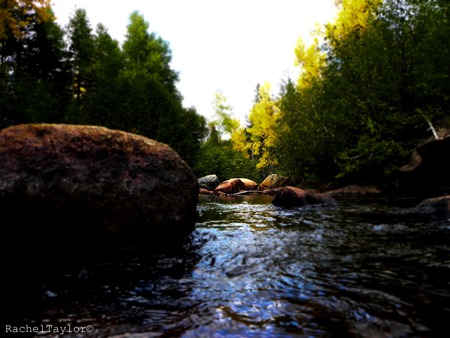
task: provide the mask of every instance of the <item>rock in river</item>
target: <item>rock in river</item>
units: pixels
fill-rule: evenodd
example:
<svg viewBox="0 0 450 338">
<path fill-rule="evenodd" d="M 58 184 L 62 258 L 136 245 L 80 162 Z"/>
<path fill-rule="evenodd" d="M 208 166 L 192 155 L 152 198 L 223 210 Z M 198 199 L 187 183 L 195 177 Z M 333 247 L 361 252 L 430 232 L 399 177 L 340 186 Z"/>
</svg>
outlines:
<svg viewBox="0 0 450 338">
<path fill-rule="evenodd" d="M 96 126 L 42 124 L 14 125 L 0 131 L 0 238 L 2 243 L 61 243 L 78 242 L 84 244 L 91 242 L 96 244 L 107 240 L 146 243 L 159 243 L 163 240 L 171 241 L 186 236 L 194 229 L 198 196 L 198 182 L 191 169 L 176 152 L 166 145 L 138 135 Z"/>
<path fill-rule="evenodd" d="M 433 198 L 429 198 L 423 201 L 416 206 L 415 210 L 421 214 L 428 214 L 435 217 L 446 218 L 450 217 L 450 196 L 446 195 L 446 196 L 435 197 Z"/>
<path fill-rule="evenodd" d="M 283 207 L 289 208 L 302 206 L 314 204 L 333 205 L 335 204 L 335 200 L 325 194 L 320 194 L 304 190 L 300 188 L 291 186 L 286 186 L 276 194 L 272 202 L 273 205 Z"/>
</svg>

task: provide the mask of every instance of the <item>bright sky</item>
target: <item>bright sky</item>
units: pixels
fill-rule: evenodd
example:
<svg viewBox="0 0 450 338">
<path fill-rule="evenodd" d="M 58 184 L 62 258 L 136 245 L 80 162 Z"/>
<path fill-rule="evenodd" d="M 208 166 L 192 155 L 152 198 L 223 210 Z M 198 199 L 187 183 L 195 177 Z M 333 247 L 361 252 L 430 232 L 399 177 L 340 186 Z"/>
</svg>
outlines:
<svg viewBox="0 0 450 338">
<path fill-rule="evenodd" d="M 277 94 L 282 80 L 288 78 L 297 79 L 298 69 L 294 65 L 294 49 L 300 36 L 307 42 L 316 23 L 323 24 L 333 20 L 336 13 L 335 0 L 153 0 L 128 0 L 122 1 L 100 0 L 52 0 L 52 7 L 60 25 L 65 26 L 77 7 L 85 9 L 94 32 L 98 23 L 102 23 L 107 28 L 110 35 L 121 43 L 124 41 L 130 14 L 136 9 L 150 25 L 149 30 L 168 42 L 172 53 L 172 69 L 179 73 L 178 89 L 184 98 L 183 104 L 186 108 L 195 107 L 198 113 L 213 119 L 213 104 L 215 93 L 220 90 L 232 108 L 234 116 L 244 122 L 252 107 L 257 84 L 267 81 L 272 85 L 273 94 Z"/>
</svg>

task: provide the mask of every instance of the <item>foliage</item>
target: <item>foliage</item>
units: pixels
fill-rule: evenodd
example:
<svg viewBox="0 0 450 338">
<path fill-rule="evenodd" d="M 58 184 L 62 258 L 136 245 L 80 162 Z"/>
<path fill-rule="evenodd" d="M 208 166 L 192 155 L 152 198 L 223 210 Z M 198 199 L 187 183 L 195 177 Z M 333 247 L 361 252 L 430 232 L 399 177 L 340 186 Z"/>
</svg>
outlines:
<svg viewBox="0 0 450 338">
<path fill-rule="evenodd" d="M 63 31 L 52 21 L 43 21 L 32 11 L 17 10 L 14 15 L 15 20 L 21 22 L 20 35 L 8 30 L 0 41 L 0 104 L 1 126 L 5 127 L 16 123 L 35 122 L 43 119 L 54 122 L 64 121 L 64 110 L 70 99 L 68 95 L 66 84 L 68 79 L 67 67 L 64 61 L 66 55 L 64 48 Z M 52 16 L 51 11 L 48 16 Z"/>
<path fill-rule="evenodd" d="M 315 37 L 312 44 L 308 47 L 306 47 L 302 39 L 298 40 L 295 50 L 296 59 L 295 60 L 295 65 L 301 68 L 301 75 L 299 76 L 297 85 L 299 89 L 307 88 L 313 85 L 314 81 L 318 80 L 325 65 L 325 53 L 320 50 L 319 41 L 318 37 Z"/>
<path fill-rule="evenodd" d="M 256 168 L 256 161 L 249 159 L 245 156 L 233 146 L 234 141 L 232 141 L 234 136 L 241 128 L 238 120 L 233 118 L 232 113 L 232 107 L 227 103 L 227 99 L 223 93 L 219 91 L 215 94 L 214 100 L 212 104 L 216 119 L 209 123 L 209 135 L 207 140 L 203 143 L 195 166 L 194 171 L 199 178 L 211 174 L 217 175 L 219 179 L 224 180 L 236 177 L 241 177 L 256 180 L 260 179 L 258 171 Z"/>
<path fill-rule="evenodd" d="M 64 29 L 57 25 L 48 0 L 3 1 L 0 7 L 0 127 L 21 123 L 50 122 L 100 125 L 143 135 L 171 145 L 193 168 L 196 174 L 202 176 L 214 173 L 223 179 L 242 176 L 258 180 L 275 171 L 301 182 L 327 182 L 331 180 L 358 183 L 375 183 L 386 180 L 400 166 L 406 163 L 411 152 L 416 145 L 432 135 L 429 128 L 449 127 L 450 121 L 450 20 L 450 2 L 442 0 L 339 0 L 340 11 L 336 21 L 317 29 L 312 43 L 308 46 L 300 39 L 295 47 L 295 61 L 300 70 L 300 77 L 294 81 L 288 79 L 282 84 L 278 97 L 272 97 L 268 83 L 258 87 L 255 102 L 249 115 L 249 126 L 239 126 L 222 92 L 217 92 L 213 106 L 216 117 L 207 127 L 205 118 L 197 114 L 194 108 L 183 108 L 181 94 L 177 89 L 178 74 L 170 66 L 172 55 L 167 41 L 149 31 L 149 24 L 139 12 L 131 13 L 126 38 L 122 46 L 108 34 L 107 28 L 100 24 L 92 30 L 85 10 L 77 9 Z"/>
<path fill-rule="evenodd" d="M 78 103 L 80 103 L 81 95 L 87 91 L 93 80 L 92 70 L 92 66 L 94 62 L 94 49 L 95 51 L 94 39 L 86 11 L 83 9 L 77 9 L 73 17 L 71 17 L 67 28 L 68 39 L 70 40 L 69 49 L 70 60 L 73 77 L 72 89 Z"/>
<path fill-rule="evenodd" d="M 407 162 L 412 149 L 422 140 L 430 135 L 428 121 L 436 126 L 448 127 L 449 97 L 449 42 L 443 35 L 449 33 L 450 26 L 448 21 L 449 5 L 442 1 L 418 1 L 388 0 L 383 2 L 374 0 L 348 0 L 343 2 L 337 21 L 326 26 L 323 45 L 319 46 L 316 41 L 308 48 L 299 44 L 296 50 L 298 64 L 304 67 L 296 87 L 291 83 L 285 84 L 280 94 L 279 105 L 282 113 L 280 123 L 284 130 L 277 142 L 282 169 L 299 177 L 310 176 L 325 180 L 335 177 L 342 180 L 363 183 L 379 182 L 389 177 L 398 167 Z M 317 62 L 323 55 L 327 55 L 324 63 Z"/>
<path fill-rule="evenodd" d="M 278 105 L 282 115 L 279 122 L 278 129 L 277 149 L 280 163 L 279 172 L 292 178 L 295 182 L 304 183 L 313 183 L 320 180 L 325 181 L 333 180 L 336 173 L 336 166 L 333 161 L 333 150 L 336 146 L 334 131 L 330 129 L 328 122 L 322 114 L 329 102 L 317 100 L 321 93 L 320 82 L 316 82 L 315 86 L 301 91 L 292 81 L 288 80 L 282 86 Z"/>
<path fill-rule="evenodd" d="M 278 163 L 277 154 L 274 148 L 277 140 L 276 127 L 278 120 L 280 117 L 280 113 L 275 101 L 271 98 L 270 85 L 267 81 L 264 85 L 258 88 L 258 100 L 254 105 L 250 112 L 249 119 L 250 125 L 246 128 L 237 129 L 235 133 L 232 137 L 235 145 L 235 149 L 239 150 L 247 157 L 257 160 L 257 168 L 268 174 L 273 173 Z"/>
<path fill-rule="evenodd" d="M 192 108 L 187 109 L 182 106 L 182 97 L 175 86 L 179 76 L 170 68 L 171 52 L 166 41 L 152 33 L 148 32 L 149 25 L 138 12 L 131 13 L 126 40 L 121 48 L 116 40 L 112 39 L 103 25 L 99 24 L 94 32 L 91 27 L 85 10 L 77 8 L 64 31 L 56 24 L 50 8 L 46 8 L 48 16 L 46 22 L 39 6 L 47 1 L 17 1 L 10 11 L 11 2 L 7 2 L 7 15 L 12 15 L 20 29 L 20 34 L 7 27 L 0 39 L 0 104 L 1 126 L 22 123 L 51 122 L 100 125 L 143 135 L 168 144 L 176 150 L 188 164 L 193 165 L 200 149 L 200 142 L 206 135 L 206 120 Z M 67 45 L 63 42 L 66 35 Z"/>
<path fill-rule="evenodd" d="M 0 40 L 10 37 L 21 39 L 27 35 L 27 27 L 34 22 L 41 23 L 53 20 L 53 15 L 50 9 L 50 0 L 4 0 L 0 5 Z"/>
<path fill-rule="evenodd" d="M 212 174 L 217 175 L 221 181 L 222 181 L 232 178 L 239 178 L 239 177 L 251 179 L 257 182 L 261 180 L 261 176 L 256 167 L 256 162 L 248 159 L 241 155 L 242 153 L 234 149 L 231 140 L 224 140 L 217 143 L 212 140 L 208 140 L 203 145 L 201 149 L 200 154 L 193 169 L 197 177 L 201 177 Z"/>
<path fill-rule="evenodd" d="M 213 104 L 213 108 L 216 118 L 217 119 L 211 122 L 210 128 L 214 128 L 215 132 L 217 132 L 219 138 L 229 138 L 232 133 L 239 128 L 240 124 L 238 120 L 232 117 L 232 107 L 227 103 L 227 99 L 221 91 L 217 91 L 214 100 Z"/>
</svg>

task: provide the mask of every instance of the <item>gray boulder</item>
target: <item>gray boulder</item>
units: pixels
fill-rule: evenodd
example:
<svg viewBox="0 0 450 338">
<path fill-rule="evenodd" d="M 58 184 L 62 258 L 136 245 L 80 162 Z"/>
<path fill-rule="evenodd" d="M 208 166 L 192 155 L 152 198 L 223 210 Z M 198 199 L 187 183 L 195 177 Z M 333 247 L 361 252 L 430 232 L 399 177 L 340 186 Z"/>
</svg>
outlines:
<svg viewBox="0 0 450 338">
<path fill-rule="evenodd" d="M 9 127 L 0 131 L 0 238 L 3 243 L 44 243 L 59 244 L 76 243 L 83 245 L 90 243 L 98 244 L 109 240 L 130 243 L 159 243 L 163 240 L 174 241 L 188 235 L 194 228 L 198 195 L 198 182 L 189 166 L 169 146 L 141 136 L 96 126 L 55 125 L 51 124 L 33 124 Z"/>
<path fill-rule="evenodd" d="M 216 174 L 212 174 L 210 175 L 204 176 L 198 179 L 200 186 L 206 189 L 211 191 L 213 190 L 221 183 L 219 179 Z"/>
</svg>

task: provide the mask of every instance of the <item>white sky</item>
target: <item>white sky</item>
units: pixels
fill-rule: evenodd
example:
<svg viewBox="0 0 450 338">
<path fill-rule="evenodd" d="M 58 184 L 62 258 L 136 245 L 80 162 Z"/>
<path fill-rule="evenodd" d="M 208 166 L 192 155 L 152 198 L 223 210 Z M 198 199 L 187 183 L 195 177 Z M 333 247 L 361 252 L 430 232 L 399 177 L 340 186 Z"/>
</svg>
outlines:
<svg viewBox="0 0 450 338">
<path fill-rule="evenodd" d="M 257 83 L 270 82 L 274 94 L 278 93 L 281 80 L 288 77 L 297 79 L 298 70 L 294 65 L 294 49 L 300 36 L 307 41 L 316 23 L 323 24 L 333 20 L 336 13 L 335 0 L 156 0 L 127 0 L 123 1 L 101 0 L 52 0 L 52 6 L 59 24 L 64 27 L 77 8 L 85 9 L 93 30 L 99 22 L 107 28 L 111 37 L 122 43 L 125 37 L 130 14 L 136 9 L 150 25 L 149 30 L 168 42 L 172 53 L 172 69 L 179 73 L 178 88 L 184 98 L 183 105 L 187 108 L 194 106 L 198 113 L 212 120 L 215 93 L 220 90 L 227 99 L 227 103 L 232 106 L 234 117 L 244 122 L 253 104 Z"/>
</svg>

